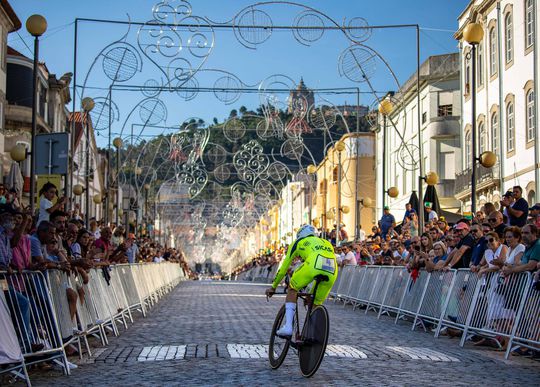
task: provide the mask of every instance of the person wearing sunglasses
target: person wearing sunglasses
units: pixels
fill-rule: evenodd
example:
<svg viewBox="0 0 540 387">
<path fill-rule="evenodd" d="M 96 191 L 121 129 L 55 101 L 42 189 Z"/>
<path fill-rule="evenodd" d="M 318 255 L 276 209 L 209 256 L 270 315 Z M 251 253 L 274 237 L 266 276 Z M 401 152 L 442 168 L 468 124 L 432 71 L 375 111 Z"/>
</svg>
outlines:
<svg viewBox="0 0 540 387">
<path fill-rule="evenodd" d="M 471 228 L 471 234 L 475 241 L 475 245 L 473 249 L 471 261 L 471 268 L 479 265 L 482 259 L 487 248 L 488 241 L 484 235 L 483 227 L 479 224 L 473 224 Z M 486 234 L 492 231 L 491 230 L 487 230 Z"/>
<path fill-rule="evenodd" d="M 443 269 L 446 270 L 453 268 L 469 268 L 472 255 L 472 250 L 475 244 L 475 240 L 471 234 L 469 224 L 465 221 L 459 221 L 454 227 L 454 238 L 460 237 L 460 240 L 453 251 L 448 256 L 445 262 Z"/>
<path fill-rule="evenodd" d="M 492 228 L 498 235 L 501 240 L 504 236 L 504 231 L 506 227 L 504 223 L 504 219 L 503 214 L 499 211 L 495 211 L 489 214 L 488 219 L 487 219 L 489 224 Z"/>
<path fill-rule="evenodd" d="M 478 268 L 478 274 L 483 275 L 489 272 L 493 272 L 498 271 L 502 268 L 505 263 L 508 251 L 508 249 L 505 245 L 501 244 L 498 234 L 494 232 L 491 232 L 486 235 L 487 244 L 487 248 L 484 254 L 484 256 Z"/>
</svg>

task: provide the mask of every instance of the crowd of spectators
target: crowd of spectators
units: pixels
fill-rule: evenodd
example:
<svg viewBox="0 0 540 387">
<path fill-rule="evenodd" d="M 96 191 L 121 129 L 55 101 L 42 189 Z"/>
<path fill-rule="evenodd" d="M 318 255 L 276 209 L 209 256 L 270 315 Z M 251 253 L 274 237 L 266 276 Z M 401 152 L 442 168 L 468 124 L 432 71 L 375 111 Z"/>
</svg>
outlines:
<svg viewBox="0 0 540 387">
<path fill-rule="evenodd" d="M 15 286 L 9 278 L 25 271 L 40 271 L 45 273 L 51 270 L 58 270 L 79 278 L 84 285 L 91 280 L 88 274 L 91 268 L 99 268 L 105 277 L 110 265 L 129 263 L 159 263 L 164 261 L 178 263 L 182 268 L 186 277 L 193 277 L 182 252 L 178 249 L 165 247 L 150 238 L 144 237 L 137 238 L 133 233 L 127 232 L 123 226 L 107 225 L 95 219 L 90 219 L 87 229 L 77 206 L 71 211 L 65 211 L 66 202 L 65 198 L 60 198 L 53 204 L 57 191 L 54 185 L 47 183 L 40 192 L 41 198 L 39 212 L 34 214 L 15 201 L 8 198 L 0 190 L 0 269 L 9 286 L 3 288 L 12 316 L 23 323 L 23 329 L 30 326 L 30 308 L 34 303 L 30 295 L 25 292 L 23 287 Z M 66 286 L 66 294 L 72 321 L 76 322 L 76 302 L 84 297 L 84 291 L 82 287 L 76 289 Z M 35 352 L 43 349 L 43 342 L 24 343 L 26 352 Z"/>
<path fill-rule="evenodd" d="M 491 272 L 499 272 L 505 278 L 513 273 L 526 272 L 532 273 L 534 280 L 533 286 L 540 291 L 540 203 L 529 207 L 529 203 L 522 197 L 523 189 L 516 185 L 512 190 L 505 193 L 497 210 L 494 203 L 487 203 L 471 218 L 463 218 L 454 223 L 450 223 L 436 213 L 429 202 L 424 203 L 425 214 L 423 232 L 419 234 L 419 218 L 417 212 L 410 204 L 406 205 L 404 218 L 398 223 L 388 207 L 384 207 L 383 214 L 377 225 L 373 225 L 370 234 L 360 233 L 358 240 L 350 240 L 342 224 L 340 228 L 339 242 L 336 247 L 337 224 L 332 230 L 320 230 L 321 235 L 334 244 L 336 257 L 340 266 L 351 265 L 371 265 L 402 266 L 408 269 L 412 276 L 417 276 L 420 269 L 431 271 L 446 271 L 452 269 L 467 268 L 481 276 Z M 280 261 L 286 250 L 286 246 L 279 250 L 262 254 L 236 270 L 237 274 L 260 264 L 268 265 Z"/>
</svg>

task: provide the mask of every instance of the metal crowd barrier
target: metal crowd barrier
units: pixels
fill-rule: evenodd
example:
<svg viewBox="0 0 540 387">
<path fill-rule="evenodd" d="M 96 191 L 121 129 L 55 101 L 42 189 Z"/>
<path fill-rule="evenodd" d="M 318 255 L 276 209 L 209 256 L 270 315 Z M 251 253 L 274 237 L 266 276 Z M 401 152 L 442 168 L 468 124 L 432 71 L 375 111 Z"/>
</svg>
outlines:
<svg viewBox="0 0 540 387">
<path fill-rule="evenodd" d="M 516 347 L 523 346 L 537 350 L 540 346 L 540 291 L 531 287 L 531 274 L 526 272 L 513 274 L 507 277 L 498 272 L 494 272 L 481 276 L 466 269 L 430 272 L 421 270 L 416 278 L 412 278 L 404 267 L 364 266 L 345 266 L 341 270 L 330 294 L 334 299 L 343 301 L 344 305 L 351 303 L 355 309 L 358 305 L 364 305 L 366 310 L 378 311 L 378 315 L 395 313 L 395 323 L 404 319 L 412 319 L 412 330 L 420 325 L 426 330 L 426 322 L 435 328 L 435 337 L 439 336 L 443 329 L 457 329 L 462 331 L 461 346 L 474 335 L 509 341 L 505 357 Z"/>
<path fill-rule="evenodd" d="M 77 344 L 79 356 L 83 355 L 82 342 L 89 357 L 91 350 L 87 337 L 94 336 L 100 339 L 102 345 L 108 345 L 107 333 L 120 334 L 119 325 L 126 329 L 133 320 L 133 311 L 140 311 L 144 317 L 156 302 L 185 278 L 183 272 L 177 263 L 143 264 L 119 265 L 108 268 L 91 269 L 88 274 L 89 280 L 86 285 L 80 275 L 56 270 L 48 270 L 44 273 L 40 272 L 26 272 L 10 274 L 4 271 L 0 273 L 0 280 L 3 290 L 0 302 L 0 313 L 4 297 L 15 335 L 0 334 L 0 349 L 4 346 L 11 337 L 15 337 L 22 355 L 21 363 L 10 368 L 1 368 L 0 373 L 9 371 L 23 378 L 26 373 L 26 365 L 52 361 L 61 366 L 64 373 L 69 375 L 70 369 L 65 347 Z"/>
<path fill-rule="evenodd" d="M 252 282 L 271 283 L 276 275 L 279 266 L 280 265 L 276 264 L 271 265 L 271 270 L 268 270 L 269 265 L 261 266 L 256 266 L 237 274 L 234 278 L 235 281 L 248 282 Z"/>
</svg>

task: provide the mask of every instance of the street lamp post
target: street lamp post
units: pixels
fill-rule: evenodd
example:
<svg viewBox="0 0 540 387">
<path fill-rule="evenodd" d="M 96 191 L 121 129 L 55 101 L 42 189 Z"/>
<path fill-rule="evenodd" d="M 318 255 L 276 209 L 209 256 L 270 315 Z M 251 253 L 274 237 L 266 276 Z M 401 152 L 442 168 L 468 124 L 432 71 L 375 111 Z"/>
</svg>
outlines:
<svg viewBox="0 0 540 387">
<path fill-rule="evenodd" d="M 83 108 L 84 114 L 82 122 L 85 127 L 85 139 L 86 143 L 85 150 L 85 162 L 86 166 L 85 171 L 85 184 L 86 188 L 85 199 L 85 220 L 86 228 L 89 229 L 90 209 L 90 175 L 91 171 L 90 164 L 90 137 L 89 112 L 94 108 L 95 104 L 94 100 L 89 97 L 85 97 L 81 103 L 81 107 Z"/>
<path fill-rule="evenodd" d="M 476 134 L 476 60 L 476 50 L 477 46 L 482 40 L 484 33 L 482 26 L 478 23 L 471 23 L 466 26 L 463 32 L 464 39 L 472 46 L 471 54 L 472 70 L 471 79 L 471 95 L 472 111 L 471 124 L 472 130 L 471 134 L 472 142 L 472 155 L 471 178 L 471 211 L 473 215 L 476 210 L 476 153 L 477 155 L 476 146 L 477 148 L 476 141 L 477 141 Z"/>
<path fill-rule="evenodd" d="M 490 168 L 494 166 L 496 162 L 496 154 L 490 151 L 485 151 L 477 157 L 476 115 L 476 68 L 477 64 L 476 51 L 477 45 L 483 40 L 484 32 L 482 26 L 478 23 L 470 23 L 463 29 L 463 37 L 471 46 L 471 60 L 472 64 L 471 69 L 471 109 L 472 113 L 471 122 L 471 138 L 472 142 L 471 146 L 472 150 L 471 181 L 471 213 L 473 217 L 476 212 L 476 163 L 478 162 L 486 168 Z"/>
<path fill-rule="evenodd" d="M 119 183 L 120 163 L 120 150 L 123 145 L 122 138 L 118 137 L 113 140 L 113 146 L 117 149 L 116 160 L 116 213 L 116 217 L 115 221 L 117 226 L 119 225 L 121 204 L 120 201 L 120 187 Z"/>
<path fill-rule="evenodd" d="M 38 70 L 39 65 L 38 61 L 39 57 L 39 37 L 44 34 L 47 29 L 47 21 L 43 16 L 35 14 L 26 19 L 26 29 L 34 38 L 33 78 L 31 125 L 31 149 L 30 194 L 30 205 L 31 213 L 34 214 L 35 204 L 35 167 L 36 163 L 35 156 L 35 140 L 37 133 L 37 110 L 38 88 Z"/>
<path fill-rule="evenodd" d="M 313 196 L 313 190 L 311 178 L 311 175 L 315 175 L 317 171 L 317 167 L 315 165 L 311 164 L 307 166 L 307 172 L 310 176 L 309 183 L 309 222 L 311 225 L 313 221 L 312 216 Z"/>
<path fill-rule="evenodd" d="M 382 164 L 382 182 L 383 190 L 386 185 L 386 161 L 387 157 L 386 149 L 387 127 L 387 116 L 393 112 L 394 108 L 394 104 L 392 100 L 388 97 L 381 100 L 378 107 L 378 111 L 382 114 L 383 118 L 383 141 Z M 382 200 L 382 207 L 386 206 L 386 197 L 383 193 Z"/>
<path fill-rule="evenodd" d="M 341 219 L 341 193 L 342 171 L 341 158 L 341 154 L 345 149 L 346 146 L 344 142 L 340 140 L 335 144 L 335 149 L 338 153 L 338 164 L 337 187 L 337 204 L 336 235 L 336 246 L 338 246 L 340 241 Z"/>
</svg>

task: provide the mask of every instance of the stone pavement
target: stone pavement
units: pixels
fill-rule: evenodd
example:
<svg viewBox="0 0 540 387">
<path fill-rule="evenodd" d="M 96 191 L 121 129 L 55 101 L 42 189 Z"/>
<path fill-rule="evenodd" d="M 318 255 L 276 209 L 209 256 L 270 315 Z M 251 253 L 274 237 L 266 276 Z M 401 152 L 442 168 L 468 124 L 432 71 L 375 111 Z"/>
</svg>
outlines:
<svg viewBox="0 0 540 387">
<path fill-rule="evenodd" d="M 540 362 L 514 357 L 505 361 L 502 353 L 468 346 L 460 348 L 457 340 L 444 337 L 435 340 L 433 334 L 420 331 L 411 331 L 411 324 L 406 322 L 394 324 L 394 320 L 383 316 L 379 321 L 372 312 L 365 314 L 363 310 L 352 311 L 351 307 L 327 302 L 330 315 L 330 336 L 327 354 L 317 374 L 312 379 L 305 379 L 301 376 L 295 351 L 291 349 L 282 367 L 277 370 L 270 370 L 266 357 L 268 339 L 274 317 L 284 300 L 283 295 L 278 295 L 266 302 L 263 285 L 222 282 L 184 282 L 162 300 L 145 318 L 137 317 L 134 324 L 117 338 L 111 338 L 107 348 L 95 348 L 93 358 L 82 361 L 69 378 L 57 372 L 31 372 L 32 381 L 35 386 L 46 385 L 64 386 L 85 385 L 164 385 L 335 385 L 498 385 L 537 384 L 540 379 Z"/>
</svg>

